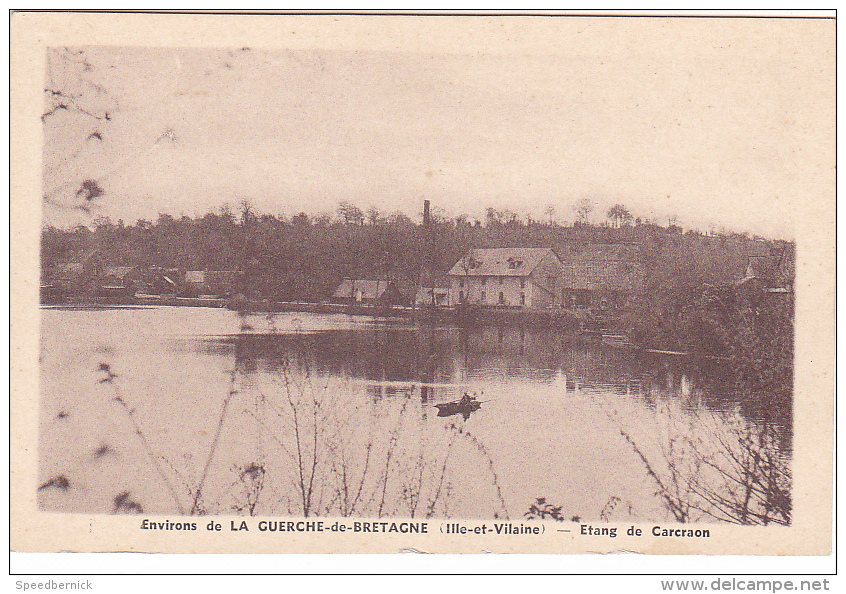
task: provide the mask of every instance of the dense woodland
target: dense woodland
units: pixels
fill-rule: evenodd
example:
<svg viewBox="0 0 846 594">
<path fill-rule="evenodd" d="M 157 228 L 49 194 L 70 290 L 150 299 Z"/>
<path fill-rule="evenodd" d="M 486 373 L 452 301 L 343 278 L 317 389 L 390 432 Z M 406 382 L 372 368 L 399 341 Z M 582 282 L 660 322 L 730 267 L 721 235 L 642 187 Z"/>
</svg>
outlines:
<svg viewBox="0 0 846 594">
<path fill-rule="evenodd" d="M 509 213 L 488 209 L 485 222 L 469 222 L 466 217 L 448 218 L 436 209 L 430 232 L 402 213 L 385 215 L 372 208 L 366 213 L 347 203 L 341 203 L 336 214 L 311 217 L 304 213 L 289 218 L 259 213 L 244 201 L 237 211 L 225 207 L 197 218 L 162 215 L 154 222 L 142 220 L 130 225 L 100 217 L 91 226 L 65 230 L 47 226 L 42 230 L 42 270 L 96 248 L 108 264 L 172 267 L 187 270 L 241 270 L 242 291 L 250 297 L 285 301 L 300 300 L 315 301 L 327 298 L 343 278 L 389 278 L 411 294 L 427 268 L 427 241 L 431 247 L 431 267 L 436 274 L 446 272 L 470 248 L 513 246 L 562 248 L 587 244 L 628 244 L 646 273 L 644 291 L 629 300 L 622 317 L 625 326 L 643 345 L 727 357 L 739 382 L 756 391 L 764 390 L 781 402 L 792 393 L 793 297 L 761 300 L 726 289 L 743 275 L 748 256 L 784 252 L 791 271 L 795 247 L 789 242 L 769 241 L 743 234 L 686 232 L 671 223 L 666 227 L 634 220 L 620 204 L 608 211 L 608 221 L 600 226 L 580 221 L 567 226 L 550 221 L 524 221 Z"/>
<path fill-rule="evenodd" d="M 65 230 L 47 226 L 42 230 L 42 270 L 96 248 L 109 264 L 173 267 L 188 270 L 243 270 L 247 279 L 246 292 L 253 296 L 283 300 L 317 300 L 327 297 L 344 277 L 396 279 L 402 287 L 418 284 L 426 253 L 426 234 L 421 226 L 402 213 L 384 215 L 372 208 L 366 213 L 347 203 L 341 203 L 335 216 L 310 217 L 304 213 L 289 218 L 258 213 L 245 201 L 236 212 L 227 207 L 197 218 L 162 215 L 155 221 L 140 220 L 131 225 L 99 216 L 91 226 Z M 682 234 L 680 227 L 649 224 L 633 224 L 614 219 L 614 209 L 609 210 L 609 223 L 597 226 L 578 222 L 571 225 L 521 220 L 512 214 L 489 209 L 485 223 L 470 223 L 464 216 L 453 219 L 434 214 L 431 235 L 432 269 L 444 273 L 471 247 L 558 247 L 563 245 L 627 243 L 637 245 L 641 265 L 658 276 L 691 276 L 698 282 L 717 283 L 734 281 L 745 267 L 747 254 L 760 253 L 775 245 L 740 234 L 703 234 L 693 231 Z"/>
</svg>

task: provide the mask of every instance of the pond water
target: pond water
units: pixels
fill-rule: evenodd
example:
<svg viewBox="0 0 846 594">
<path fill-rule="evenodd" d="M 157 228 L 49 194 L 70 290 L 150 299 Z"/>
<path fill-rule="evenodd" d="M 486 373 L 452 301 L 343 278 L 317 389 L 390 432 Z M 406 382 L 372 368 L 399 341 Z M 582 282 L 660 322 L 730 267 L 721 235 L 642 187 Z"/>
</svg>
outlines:
<svg viewBox="0 0 846 594">
<path fill-rule="evenodd" d="M 677 437 L 730 435 L 733 424 L 758 426 L 706 371 L 689 372 L 685 360 L 612 348 L 540 328 L 428 326 L 405 320 L 297 313 L 242 315 L 221 308 L 123 308 L 90 309 L 42 308 L 39 504 L 46 510 L 91 513 L 314 515 L 495 518 L 523 519 L 533 505 L 563 518 L 660 520 L 673 519 L 646 464 L 662 476 L 676 455 Z M 465 393 L 476 396 L 482 407 L 468 415 L 439 416 L 435 404 L 459 400 Z"/>
</svg>

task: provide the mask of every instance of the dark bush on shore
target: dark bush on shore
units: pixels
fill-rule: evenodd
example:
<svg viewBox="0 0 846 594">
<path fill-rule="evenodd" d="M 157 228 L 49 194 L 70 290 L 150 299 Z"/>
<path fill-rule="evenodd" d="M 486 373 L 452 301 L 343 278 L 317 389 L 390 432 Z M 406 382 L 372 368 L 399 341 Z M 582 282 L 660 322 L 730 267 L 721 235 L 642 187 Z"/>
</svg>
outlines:
<svg viewBox="0 0 846 594">
<path fill-rule="evenodd" d="M 645 291 L 629 301 L 625 321 L 638 344 L 650 348 L 691 353 L 701 365 L 713 371 L 716 365 L 720 368 L 719 376 L 766 416 L 789 416 L 793 381 L 794 306 L 792 274 L 781 279 L 783 292 L 770 292 L 758 283 L 739 283 L 746 261 L 746 254 L 736 242 L 727 240 L 707 242 L 674 239 L 652 247 L 646 257 L 647 273 Z M 792 270 L 792 244 L 781 244 L 785 260 L 790 263 L 785 269 Z M 770 245 L 771 250 L 780 246 Z"/>
</svg>

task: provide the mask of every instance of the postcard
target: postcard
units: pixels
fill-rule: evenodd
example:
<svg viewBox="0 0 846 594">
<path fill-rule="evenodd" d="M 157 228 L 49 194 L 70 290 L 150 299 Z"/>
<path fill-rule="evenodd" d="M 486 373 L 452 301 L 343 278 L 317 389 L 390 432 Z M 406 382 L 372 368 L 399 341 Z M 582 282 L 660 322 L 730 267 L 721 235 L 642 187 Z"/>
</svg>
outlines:
<svg viewBox="0 0 846 594">
<path fill-rule="evenodd" d="M 11 17 L 11 549 L 18 552 L 287 553 L 574 553 L 627 551 L 646 554 L 827 555 L 831 552 L 834 404 L 835 19 L 831 18 L 706 18 L 532 15 L 17 13 Z"/>
</svg>

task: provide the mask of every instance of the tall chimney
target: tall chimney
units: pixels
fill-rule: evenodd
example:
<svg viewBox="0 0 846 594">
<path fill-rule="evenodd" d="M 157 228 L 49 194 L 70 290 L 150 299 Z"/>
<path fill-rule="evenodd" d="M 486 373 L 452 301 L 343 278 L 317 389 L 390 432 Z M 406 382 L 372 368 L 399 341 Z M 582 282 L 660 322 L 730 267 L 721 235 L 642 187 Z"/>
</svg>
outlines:
<svg viewBox="0 0 846 594">
<path fill-rule="evenodd" d="M 424 200 L 423 217 L 423 226 L 424 248 L 422 256 L 422 264 L 420 272 L 420 287 L 433 288 L 432 254 L 433 242 L 430 209 L 430 200 Z M 434 293 L 433 295 L 433 306 L 434 304 Z"/>
</svg>

